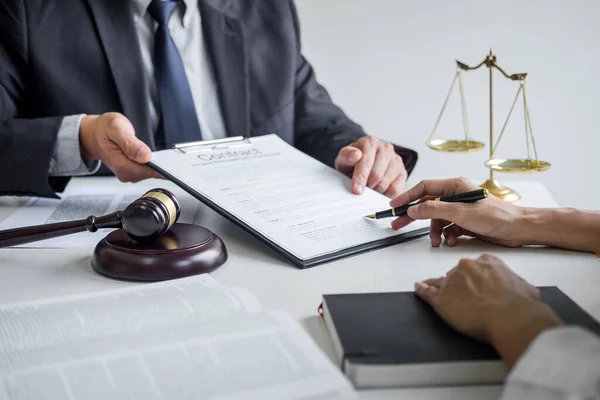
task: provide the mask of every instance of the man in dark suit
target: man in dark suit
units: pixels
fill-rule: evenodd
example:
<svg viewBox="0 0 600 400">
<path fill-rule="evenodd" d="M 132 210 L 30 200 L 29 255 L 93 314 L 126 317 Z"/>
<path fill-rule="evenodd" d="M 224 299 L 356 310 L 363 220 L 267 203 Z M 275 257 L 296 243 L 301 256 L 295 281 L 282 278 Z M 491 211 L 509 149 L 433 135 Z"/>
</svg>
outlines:
<svg viewBox="0 0 600 400">
<path fill-rule="evenodd" d="M 293 0 L 181 0 L 177 1 L 145 0 L 117 1 L 95 0 L 73 0 L 66 2 L 39 0 L 1 0 L 0 5 L 0 194 L 51 196 L 60 191 L 70 176 L 113 172 L 121 181 L 138 181 L 156 174 L 143 164 L 149 161 L 152 150 L 168 147 L 178 141 L 211 139 L 229 136 L 253 136 L 274 133 L 313 157 L 353 177 L 353 192 L 359 194 L 367 186 L 393 197 L 403 191 L 405 182 L 417 159 L 416 152 L 368 136 L 333 103 L 325 89 L 316 81 L 314 72 L 301 53 L 298 20 Z"/>
</svg>

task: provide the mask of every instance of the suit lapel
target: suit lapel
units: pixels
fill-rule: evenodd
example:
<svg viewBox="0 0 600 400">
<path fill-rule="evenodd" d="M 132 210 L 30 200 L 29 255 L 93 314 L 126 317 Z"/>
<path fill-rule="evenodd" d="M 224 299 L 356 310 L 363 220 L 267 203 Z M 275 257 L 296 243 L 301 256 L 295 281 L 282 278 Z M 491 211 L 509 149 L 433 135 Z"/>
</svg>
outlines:
<svg viewBox="0 0 600 400">
<path fill-rule="evenodd" d="M 139 138 L 154 148 L 154 136 L 151 131 L 147 101 L 149 95 L 144 76 L 138 39 L 130 3 L 129 1 L 114 1 L 108 2 L 101 0 L 87 0 L 93 14 L 97 28 L 116 86 L 124 115 L 131 121 Z"/>
<path fill-rule="evenodd" d="M 241 22 L 236 18 L 225 14 L 227 0 L 199 0 L 199 7 L 201 15 L 203 35 L 205 40 L 217 83 L 218 93 L 220 106 L 228 136 L 250 136 L 250 118 L 247 63 Z"/>
</svg>

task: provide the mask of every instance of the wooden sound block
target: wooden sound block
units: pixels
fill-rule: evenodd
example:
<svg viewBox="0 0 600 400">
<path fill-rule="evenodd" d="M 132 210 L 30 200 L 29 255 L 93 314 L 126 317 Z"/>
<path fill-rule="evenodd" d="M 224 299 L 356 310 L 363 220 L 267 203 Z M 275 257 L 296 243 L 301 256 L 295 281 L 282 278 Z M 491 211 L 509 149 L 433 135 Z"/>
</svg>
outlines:
<svg viewBox="0 0 600 400">
<path fill-rule="evenodd" d="M 212 272 L 227 261 L 228 253 L 222 240 L 208 229 L 195 225 L 176 223 L 171 229 L 152 243 L 142 244 L 133 240 L 121 229 L 111 232 L 96 246 L 91 262 L 94 270 L 100 274 L 118 279 L 138 281 L 156 281 L 165 280 Z"/>
</svg>

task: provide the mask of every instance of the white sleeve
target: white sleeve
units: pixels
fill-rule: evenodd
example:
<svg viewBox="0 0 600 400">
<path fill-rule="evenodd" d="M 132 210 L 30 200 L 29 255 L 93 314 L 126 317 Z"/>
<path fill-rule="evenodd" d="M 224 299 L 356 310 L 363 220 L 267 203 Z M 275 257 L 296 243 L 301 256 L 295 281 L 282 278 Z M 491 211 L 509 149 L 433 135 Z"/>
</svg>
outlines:
<svg viewBox="0 0 600 400">
<path fill-rule="evenodd" d="M 49 175 L 54 176 L 73 176 L 94 174 L 100 168 L 100 161 L 87 162 L 82 159 L 80 149 L 79 132 L 81 121 L 85 114 L 64 117 L 59 129 L 49 168 Z"/>
<path fill-rule="evenodd" d="M 544 332 L 535 339 L 513 368 L 507 379 L 501 400 L 518 400 L 522 399 L 535 400 L 591 400 L 600 398 L 600 337 L 583 328 L 571 326 L 552 329 Z"/>
</svg>

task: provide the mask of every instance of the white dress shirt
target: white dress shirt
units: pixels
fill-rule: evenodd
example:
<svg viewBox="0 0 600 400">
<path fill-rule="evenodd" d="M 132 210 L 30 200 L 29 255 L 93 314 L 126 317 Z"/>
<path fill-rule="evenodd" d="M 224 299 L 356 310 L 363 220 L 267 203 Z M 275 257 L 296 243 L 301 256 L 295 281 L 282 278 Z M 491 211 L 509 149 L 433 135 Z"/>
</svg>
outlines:
<svg viewBox="0 0 600 400">
<path fill-rule="evenodd" d="M 582 328 L 576 327 L 562 327 L 543 332 L 532 343 L 513 368 L 508 377 L 500 400 L 600 400 L 600 337 Z"/>
<path fill-rule="evenodd" d="M 171 35 L 180 53 L 191 90 L 203 138 L 205 140 L 227 137 L 218 99 L 217 87 L 211 62 L 202 34 L 202 22 L 197 0 L 180 0 L 168 23 Z M 60 127 L 50 166 L 50 176 L 75 176 L 95 173 L 99 167 L 100 162 L 84 163 L 80 155 L 79 130 L 81 120 L 84 114 L 64 117 Z M 152 131 L 155 132 L 160 118 L 158 94 L 154 74 L 153 56 L 155 31 L 158 25 L 147 11 L 152 0 L 135 0 L 131 2 L 146 82 L 149 86 L 148 107 Z"/>
</svg>

